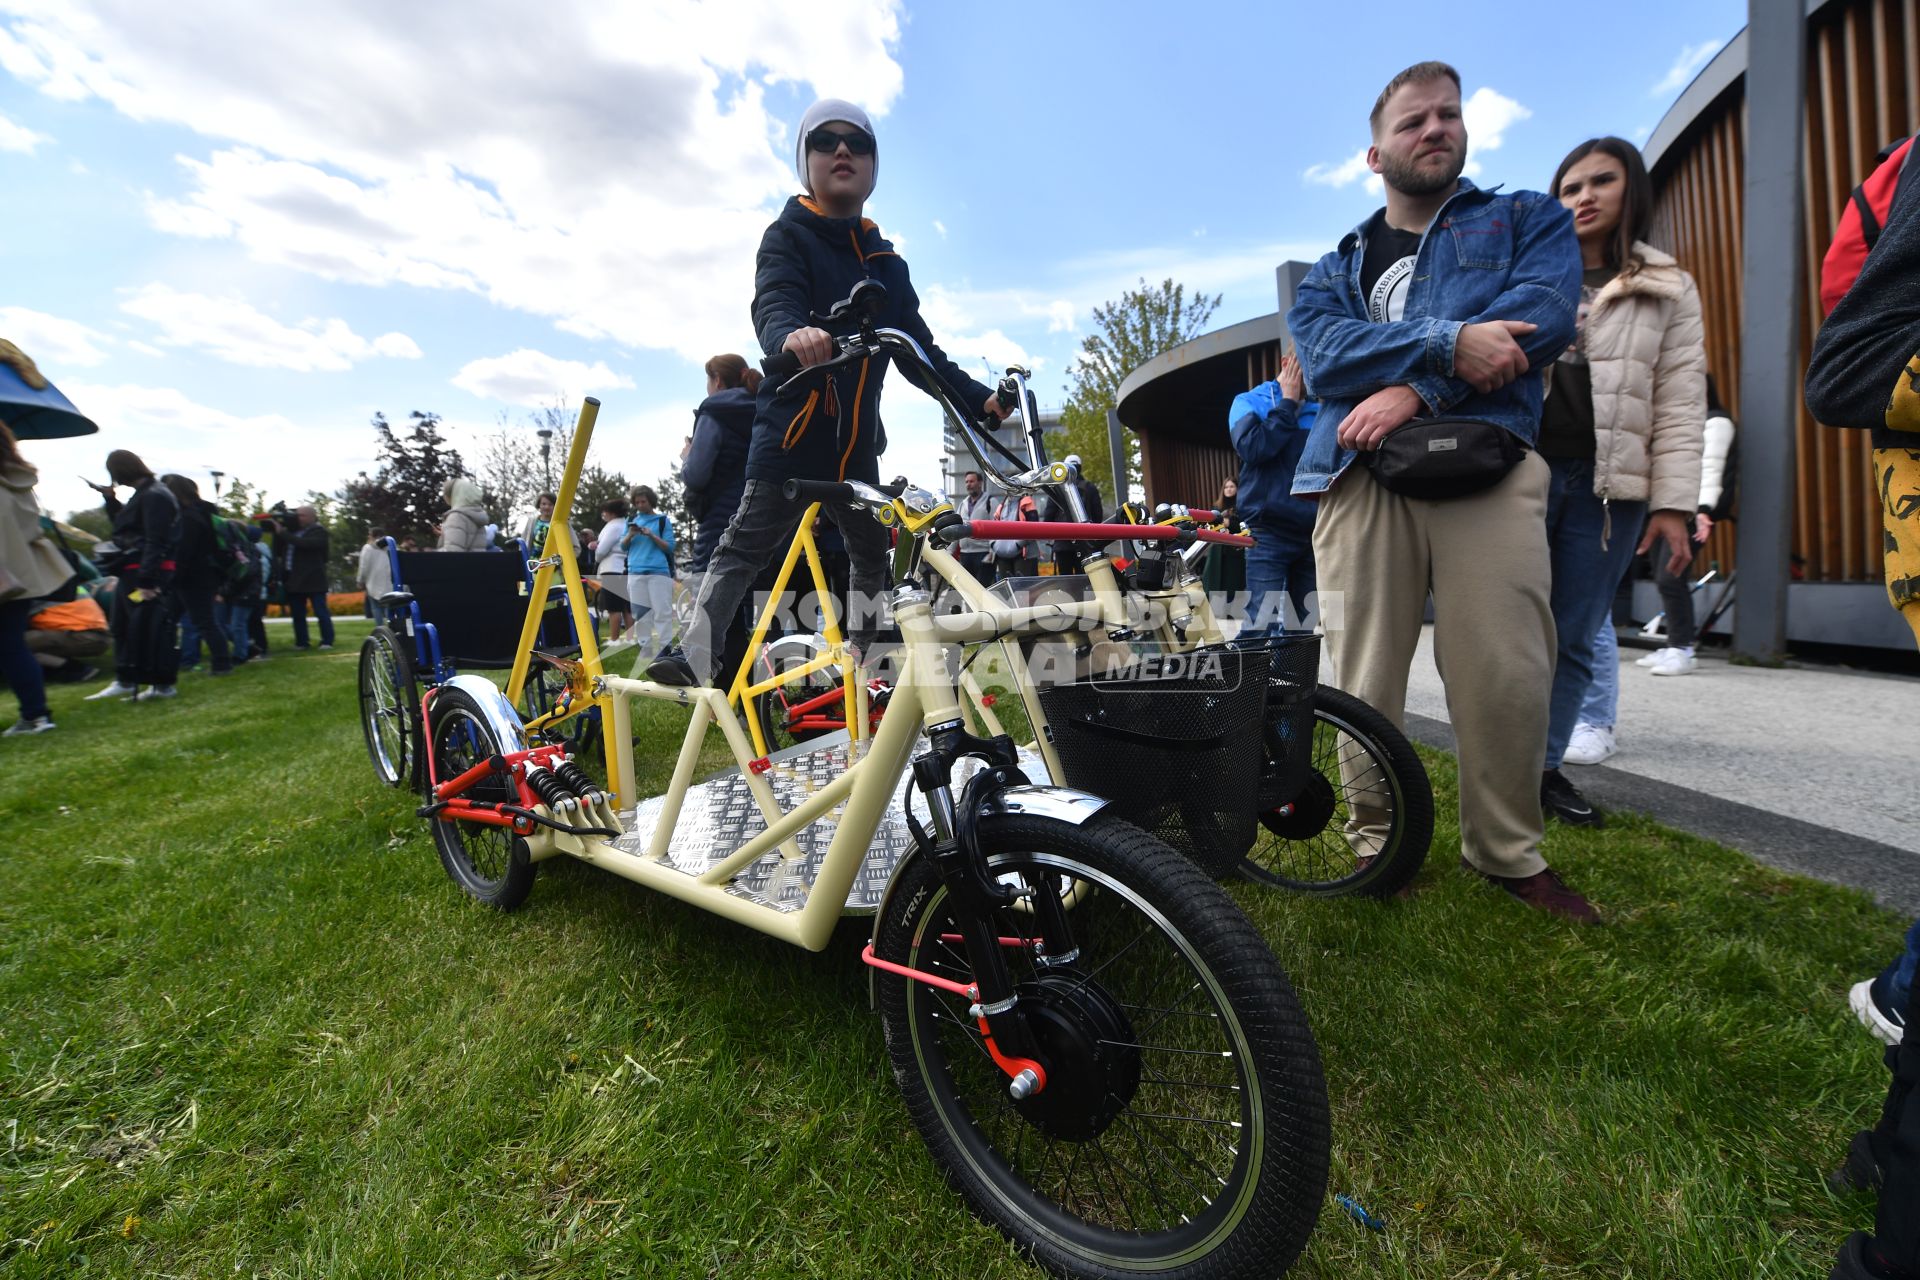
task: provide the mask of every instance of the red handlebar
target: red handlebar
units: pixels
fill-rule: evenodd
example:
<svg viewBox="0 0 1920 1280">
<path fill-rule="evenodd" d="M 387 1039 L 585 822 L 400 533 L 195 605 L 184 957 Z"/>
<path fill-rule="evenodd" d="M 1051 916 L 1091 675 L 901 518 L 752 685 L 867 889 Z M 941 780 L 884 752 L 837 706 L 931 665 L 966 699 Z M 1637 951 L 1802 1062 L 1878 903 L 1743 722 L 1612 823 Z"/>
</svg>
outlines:
<svg viewBox="0 0 1920 1280">
<path fill-rule="evenodd" d="M 1242 547 L 1253 546 L 1253 538 L 1207 529 L 1191 531 L 1167 525 L 1131 525 L 1068 522 L 977 520 L 969 523 L 969 537 L 982 540 L 1010 540 L 1079 541 L 1104 543 L 1122 540 L 1137 541 L 1173 541 L 1193 536 L 1204 541 Z"/>
</svg>

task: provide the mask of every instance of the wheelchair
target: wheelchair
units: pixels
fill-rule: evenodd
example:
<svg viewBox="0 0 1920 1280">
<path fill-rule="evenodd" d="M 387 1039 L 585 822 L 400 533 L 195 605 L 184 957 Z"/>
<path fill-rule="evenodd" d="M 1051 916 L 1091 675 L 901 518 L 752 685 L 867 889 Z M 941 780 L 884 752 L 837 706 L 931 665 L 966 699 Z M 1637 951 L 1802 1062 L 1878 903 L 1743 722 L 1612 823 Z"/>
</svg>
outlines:
<svg viewBox="0 0 1920 1280">
<path fill-rule="evenodd" d="M 357 675 L 360 717 L 373 770 L 384 785 L 420 790 L 424 780 L 424 690 L 445 683 L 462 671 L 507 670 L 513 666 L 534 577 L 526 545 L 515 538 L 511 551 L 467 552 L 401 552 L 388 537 L 381 542 L 389 558 L 394 588 L 378 599 L 388 616 L 362 644 Z M 531 666 L 518 710 L 524 722 L 544 713 L 565 693 L 566 675 L 550 660 L 574 657 L 582 650 L 563 586 L 550 590 L 537 641 L 536 662 Z M 592 746 L 599 733 L 598 707 L 565 721 L 563 739 L 575 750 Z"/>
</svg>

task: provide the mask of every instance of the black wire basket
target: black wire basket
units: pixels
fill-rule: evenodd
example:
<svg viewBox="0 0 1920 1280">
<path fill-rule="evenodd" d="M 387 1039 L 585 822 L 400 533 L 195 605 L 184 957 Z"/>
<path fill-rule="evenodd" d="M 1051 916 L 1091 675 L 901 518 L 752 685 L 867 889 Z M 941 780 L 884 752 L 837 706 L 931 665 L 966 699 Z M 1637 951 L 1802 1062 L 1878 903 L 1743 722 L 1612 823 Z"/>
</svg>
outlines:
<svg viewBox="0 0 1920 1280">
<path fill-rule="evenodd" d="M 1106 798 L 1123 818 L 1159 836 L 1217 879 L 1231 873 L 1254 840 L 1266 751 L 1263 738 L 1269 689 L 1269 655 L 1265 645 L 1210 646 L 1183 654 L 1139 655 L 1131 665 L 1105 676 L 1042 688 L 1039 697 L 1068 786 Z"/>
</svg>

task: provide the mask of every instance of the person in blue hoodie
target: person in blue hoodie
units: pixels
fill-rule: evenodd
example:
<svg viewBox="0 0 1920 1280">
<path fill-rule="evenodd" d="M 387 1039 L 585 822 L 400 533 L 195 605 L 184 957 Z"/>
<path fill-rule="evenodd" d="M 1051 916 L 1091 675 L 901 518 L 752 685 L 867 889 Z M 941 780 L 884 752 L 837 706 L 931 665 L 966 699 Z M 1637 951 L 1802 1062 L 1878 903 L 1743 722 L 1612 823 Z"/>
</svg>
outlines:
<svg viewBox="0 0 1920 1280">
<path fill-rule="evenodd" d="M 712 357 L 704 366 L 707 394 L 695 412 L 695 423 L 682 469 L 687 509 L 696 524 L 690 571 L 704 573 L 741 499 L 746 483 L 746 470 L 756 409 L 756 394 L 763 377 L 741 355 L 729 353 Z"/>
<path fill-rule="evenodd" d="M 797 132 L 796 168 L 808 194 L 791 198 L 764 236 L 757 257 L 752 317 L 765 353 L 792 352 L 804 367 L 789 377 L 767 377 L 760 383 L 742 497 L 704 575 L 684 654 L 667 652 L 649 666 L 648 677 L 665 684 L 688 685 L 712 680 L 712 650 L 761 569 L 788 546 L 807 503 L 785 499 L 781 486 L 789 478 L 877 483 L 885 438 L 878 411 L 886 364 L 871 359 L 820 374 L 808 368 L 833 358 L 832 338 L 810 318 L 842 300 L 863 280 L 876 280 L 886 288 L 886 304 L 876 324 L 900 329 L 917 340 L 945 384 L 997 420 L 1006 415 L 992 391 L 968 376 L 941 351 L 922 317 L 905 261 L 863 212 L 877 175 L 877 141 L 871 122 L 861 107 L 836 99 L 820 99 L 806 111 Z M 835 505 L 823 509 L 844 535 L 851 564 L 850 641 L 856 652 L 869 649 L 877 631 L 879 595 L 887 587 L 887 532 L 867 513 Z"/>
<path fill-rule="evenodd" d="M 1229 433 L 1240 462 L 1237 512 L 1256 542 L 1246 559 L 1249 625 L 1275 635 L 1310 628 L 1306 617 L 1317 586 L 1312 541 L 1317 506 L 1312 500 L 1292 495 L 1295 470 L 1317 416 L 1317 404 L 1306 400 L 1304 378 L 1296 355 L 1288 354 L 1282 360 L 1278 377 L 1234 398 L 1229 414 Z"/>
</svg>

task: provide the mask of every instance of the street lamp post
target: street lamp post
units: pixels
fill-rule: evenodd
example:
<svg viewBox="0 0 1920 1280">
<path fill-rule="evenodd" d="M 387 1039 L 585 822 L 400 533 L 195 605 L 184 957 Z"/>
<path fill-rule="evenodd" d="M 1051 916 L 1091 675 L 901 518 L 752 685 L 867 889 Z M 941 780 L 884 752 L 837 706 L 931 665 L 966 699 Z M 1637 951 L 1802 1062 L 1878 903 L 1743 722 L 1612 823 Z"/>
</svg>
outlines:
<svg viewBox="0 0 1920 1280">
<path fill-rule="evenodd" d="M 217 468 L 210 470 L 214 495 L 217 503 L 219 497 L 221 481 L 225 473 Z"/>
<path fill-rule="evenodd" d="M 554 433 L 550 428 L 542 427 L 537 430 L 541 446 L 544 488 L 549 493 L 552 489 L 550 462 L 551 441 Z"/>
</svg>

